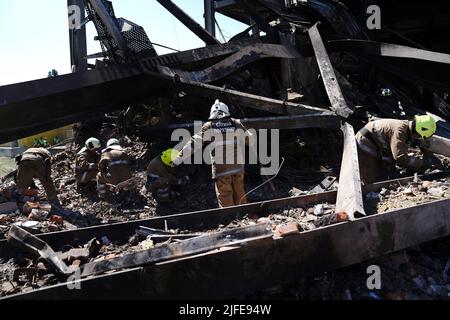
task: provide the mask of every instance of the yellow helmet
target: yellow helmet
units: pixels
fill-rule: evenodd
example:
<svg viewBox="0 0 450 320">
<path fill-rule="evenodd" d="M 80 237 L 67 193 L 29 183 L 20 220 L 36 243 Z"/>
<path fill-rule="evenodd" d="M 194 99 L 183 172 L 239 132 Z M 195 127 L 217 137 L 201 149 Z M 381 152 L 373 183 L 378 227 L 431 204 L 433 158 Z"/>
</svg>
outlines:
<svg viewBox="0 0 450 320">
<path fill-rule="evenodd" d="M 434 118 L 429 115 L 416 115 L 414 119 L 415 119 L 415 129 L 418 134 L 423 138 L 430 138 L 436 131 L 436 123 L 434 119 Z"/>
<path fill-rule="evenodd" d="M 173 160 L 179 155 L 179 151 L 175 150 L 176 149 L 169 148 L 161 154 L 161 159 L 164 164 L 168 166 L 173 166 Z"/>
</svg>

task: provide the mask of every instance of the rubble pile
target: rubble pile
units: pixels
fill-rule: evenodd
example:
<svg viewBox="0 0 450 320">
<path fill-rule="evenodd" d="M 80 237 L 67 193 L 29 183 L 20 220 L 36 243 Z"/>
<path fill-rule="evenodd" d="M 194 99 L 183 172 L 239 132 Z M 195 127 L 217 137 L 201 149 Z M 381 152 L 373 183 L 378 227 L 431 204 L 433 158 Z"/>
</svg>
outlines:
<svg viewBox="0 0 450 320">
<path fill-rule="evenodd" d="M 384 188 L 379 192 L 372 192 L 367 194 L 365 200 L 366 204 L 365 206 L 368 214 L 381 213 L 398 209 L 415 206 L 421 204 L 446 198 L 450 198 L 450 178 L 430 181 L 422 181 L 412 182 L 402 186 L 394 185 L 389 188 Z"/>
<path fill-rule="evenodd" d="M 322 300 L 428 300 L 433 299 L 450 300 L 450 257 L 448 249 L 450 245 L 450 237 L 427 243 L 349 267 L 324 273 L 316 277 L 301 279 L 296 283 L 292 283 L 288 285 L 282 285 L 259 292 L 247 297 L 251 299 Z M 367 271 L 369 266 L 379 266 L 381 273 L 381 289 L 369 289 L 367 285 L 368 277 L 372 274 Z"/>
</svg>

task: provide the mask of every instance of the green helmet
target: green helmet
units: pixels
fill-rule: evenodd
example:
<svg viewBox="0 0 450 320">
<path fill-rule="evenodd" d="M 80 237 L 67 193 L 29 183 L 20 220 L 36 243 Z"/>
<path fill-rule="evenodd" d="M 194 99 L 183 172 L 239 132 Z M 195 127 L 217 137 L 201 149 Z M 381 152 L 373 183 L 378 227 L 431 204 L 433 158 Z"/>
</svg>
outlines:
<svg viewBox="0 0 450 320">
<path fill-rule="evenodd" d="M 414 119 L 415 119 L 415 129 L 418 134 L 423 138 L 430 138 L 436 131 L 436 123 L 434 119 L 434 118 L 429 115 L 416 115 Z"/>
<path fill-rule="evenodd" d="M 168 166 L 173 166 L 173 160 L 179 155 L 179 151 L 175 150 L 176 149 L 169 148 L 161 154 L 161 159 L 164 164 Z"/>
</svg>

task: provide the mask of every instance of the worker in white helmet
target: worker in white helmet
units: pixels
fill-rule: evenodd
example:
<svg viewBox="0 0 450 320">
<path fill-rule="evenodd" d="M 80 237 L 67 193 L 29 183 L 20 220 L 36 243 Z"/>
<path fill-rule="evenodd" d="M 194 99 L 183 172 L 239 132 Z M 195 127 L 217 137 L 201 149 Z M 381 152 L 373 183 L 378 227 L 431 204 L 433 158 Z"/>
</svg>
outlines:
<svg viewBox="0 0 450 320">
<path fill-rule="evenodd" d="M 97 187 L 99 198 L 103 199 L 107 198 L 108 192 L 108 185 L 115 186 L 132 178 L 131 165 L 131 159 L 121 146 L 117 139 L 110 139 L 107 143 L 107 147 L 102 151 L 101 158 L 99 162 L 99 172 L 97 175 Z"/>
<path fill-rule="evenodd" d="M 96 178 L 98 171 L 98 163 L 100 159 L 101 149 L 101 142 L 96 138 L 92 137 L 85 141 L 85 146 L 77 153 L 75 163 L 75 176 L 78 190 L 83 189 L 93 183 L 95 186 Z"/>
<path fill-rule="evenodd" d="M 192 138 L 190 142 L 183 147 L 177 158 L 173 160 L 174 165 L 180 164 L 191 156 L 195 148 L 199 148 L 204 144 L 214 144 L 210 149 L 210 162 L 212 166 L 212 177 L 215 181 L 215 189 L 219 207 L 227 207 L 237 205 L 241 205 L 247 203 L 244 185 L 244 173 L 245 158 L 243 154 L 244 146 L 241 144 L 248 144 L 252 135 L 247 129 L 239 120 L 232 118 L 228 106 L 217 99 L 211 108 L 209 121 L 204 124 L 200 132 L 196 133 Z"/>
</svg>

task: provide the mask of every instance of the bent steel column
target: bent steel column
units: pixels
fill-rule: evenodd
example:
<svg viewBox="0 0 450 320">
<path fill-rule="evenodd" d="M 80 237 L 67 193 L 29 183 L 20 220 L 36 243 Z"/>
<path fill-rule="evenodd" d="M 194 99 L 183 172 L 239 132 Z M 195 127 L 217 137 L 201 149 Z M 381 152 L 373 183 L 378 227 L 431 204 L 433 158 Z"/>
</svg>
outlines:
<svg viewBox="0 0 450 320">
<path fill-rule="evenodd" d="M 331 108 L 335 113 L 344 118 L 347 118 L 354 112 L 348 107 L 337 80 L 337 78 L 332 65 L 324 44 L 318 29 L 318 22 L 308 30 L 309 34 L 314 51 L 327 93 L 331 104 Z"/>
<path fill-rule="evenodd" d="M 182 23 L 196 35 L 208 45 L 221 44 L 216 38 L 203 28 L 193 19 L 180 8 L 170 0 L 156 0 Z"/>
<path fill-rule="evenodd" d="M 359 166 L 358 154 L 354 131 L 353 127 L 349 123 L 344 123 L 342 129 L 344 136 L 344 147 L 342 159 L 341 168 L 339 179 L 339 185 L 337 194 L 336 209 L 336 213 L 345 212 L 348 216 L 350 220 L 354 220 L 356 214 L 365 215 L 361 186 Z"/>
</svg>

